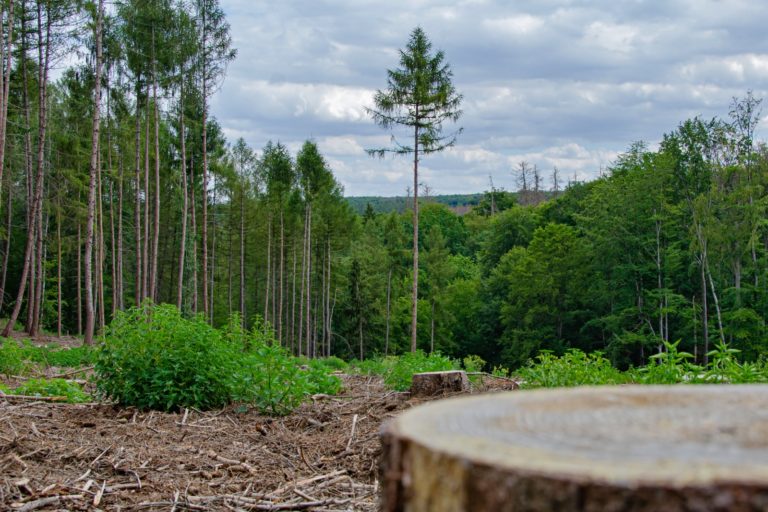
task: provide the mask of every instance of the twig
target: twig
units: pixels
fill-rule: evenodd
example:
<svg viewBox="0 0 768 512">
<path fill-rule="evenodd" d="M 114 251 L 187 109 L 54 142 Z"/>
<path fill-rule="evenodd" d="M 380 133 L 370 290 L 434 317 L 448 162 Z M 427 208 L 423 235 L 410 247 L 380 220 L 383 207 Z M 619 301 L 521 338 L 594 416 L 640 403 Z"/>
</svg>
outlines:
<svg viewBox="0 0 768 512">
<path fill-rule="evenodd" d="M 346 474 L 346 470 L 338 470 L 327 474 L 320 475 L 306 479 L 295 482 L 287 485 L 282 486 L 277 489 L 269 495 L 277 496 L 292 488 L 303 487 L 309 484 L 320 481 L 327 480 Z"/>
<path fill-rule="evenodd" d="M 100 503 L 106 488 L 106 480 L 105 480 L 102 485 L 98 492 L 95 495 L 93 499 L 93 505 L 94 507 L 98 507 Z"/>
<path fill-rule="evenodd" d="M 19 512 L 27 512 L 41 508 L 49 505 L 56 504 L 63 500 L 74 500 L 83 499 L 83 494 L 78 494 L 76 495 L 68 495 L 47 497 L 32 501 L 24 504 L 16 503 L 11 506 Z"/>
<path fill-rule="evenodd" d="M 358 414 L 354 414 L 352 424 L 349 440 L 346 446 L 346 451 L 349 451 L 353 440 L 354 438 L 356 427 L 358 419 Z"/>
<path fill-rule="evenodd" d="M 65 402 L 68 400 L 67 397 L 61 396 L 36 396 L 20 395 L 4 394 L 0 394 L 0 397 L 6 400 L 11 401 L 31 401 L 54 402 Z"/>
<path fill-rule="evenodd" d="M 206 454 L 210 457 L 218 461 L 226 464 L 231 466 L 240 467 L 244 468 L 246 471 L 252 475 L 258 475 L 258 472 L 251 466 L 248 463 L 232 459 L 229 459 L 222 456 L 211 450 Z"/>
<path fill-rule="evenodd" d="M 93 366 L 89 366 L 87 367 L 81 368 L 70 371 L 51 377 L 52 378 L 63 378 L 85 372 L 93 369 L 95 367 Z"/>
</svg>

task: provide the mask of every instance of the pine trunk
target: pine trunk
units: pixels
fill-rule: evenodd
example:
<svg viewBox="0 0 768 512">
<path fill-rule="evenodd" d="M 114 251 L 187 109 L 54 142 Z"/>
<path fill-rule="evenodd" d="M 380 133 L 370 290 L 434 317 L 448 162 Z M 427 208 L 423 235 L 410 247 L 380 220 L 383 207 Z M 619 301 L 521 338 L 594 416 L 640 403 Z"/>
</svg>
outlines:
<svg viewBox="0 0 768 512">
<path fill-rule="evenodd" d="M 155 142 L 154 165 L 155 195 L 154 200 L 154 237 L 153 242 L 152 265 L 150 289 L 150 297 L 153 301 L 158 302 L 159 298 L 157 289 L 158 285 L 158 272 L 160 229 L 161 188 L 160 179 L 160 139 L 159 135 L 160 125 L 157 90 L 157 76 L 155 70 L 153 78 L 154 118 L 154 140 Z"/>
<path fill-rule="evenodd" d="M 96 50 L 93 121 L 92 129 L 89 189 L 85 249 L 85 283 L 86 305 L 86 321 L 84 339 L 84 344 L 89 345 L 93 344 L 94 325 L 95 321 L 94 314 L 92 273 L 91 269 L 93 252 L 94 220 L 96 201 L 96 188 L 98 175 L 100 171 L 98 163 L 100 122 L 100 98 L 102 51 L 102 34 L 103 0 L 99 0 L 96 27 L 95 26 Z"/>
<path fill-rule="evenodd" d="M 182 67 L 181 74 L 180 107 L 180 136 L 181 158 L 181 181 L 183 201 L 182 205 L 181 238 L 179 253 L 177 293 L 177 307 L 181 311 L 183 303 L 184 275 L 185 255 L 187 239 L 187 218 L 188 210 L 186 150 L 186 136 L 184 106 L 184 91 L 183 87 L 184 71 Z"/>
<path fill-rule="evenodd" d="M 415 126 L 414 133 L 414 185 L 413 208 L 413 270 L 411 320 L 411 352 L 415 352 L 417 347 L 417 337 L 418 293 L 419 259 L 419 215 L 418 192 L 419 185 L 418 180 L 418 169 L 419 129 Z M 419 119 L 419 110 L 417 105 L 415 117 Z"/>
<path fill-rule="evenodd" d="M 141 190 L 141 124 L 140 91 L 140 76 L 137 77 L 136 92 L 135 131 L 135 197 L 134 218 L 135 240 L 135 284 L 134 297 L 135 305 L 138 306 L 142 301 L 143 266 L 142 255 L 143 251 L 142 234 L 142 213 Z"/>
</svg>

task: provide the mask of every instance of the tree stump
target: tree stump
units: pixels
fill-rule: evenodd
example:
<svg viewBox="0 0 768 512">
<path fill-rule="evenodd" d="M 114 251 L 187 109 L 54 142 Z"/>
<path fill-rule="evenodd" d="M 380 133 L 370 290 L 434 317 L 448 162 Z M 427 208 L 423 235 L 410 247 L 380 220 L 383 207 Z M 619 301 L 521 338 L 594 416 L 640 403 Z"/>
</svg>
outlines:
<svg viewBox="0 0 768 512">
<path fill-rule="evenodd" d="M 424 397 L 453 392 L 463 392 L 469 390 L 469 381 L 465 371 L 441 371 L 437 372 L 427 372 L 414 374 L 412 378 L 411 395 L 417 397 Z"/>
<path fill-rule="evenodd" d="M 485 512 L 666 511 L 681 512 L 768 511 L 768 386 L 719 386 L 638 386 L 542 390 L 455 398 L 422 405 L 403 414 L 386 426 L 382 435 L 384 452 L 381 466 L 382 510 L 388 512 L 466 511 Z"/>
</svg>

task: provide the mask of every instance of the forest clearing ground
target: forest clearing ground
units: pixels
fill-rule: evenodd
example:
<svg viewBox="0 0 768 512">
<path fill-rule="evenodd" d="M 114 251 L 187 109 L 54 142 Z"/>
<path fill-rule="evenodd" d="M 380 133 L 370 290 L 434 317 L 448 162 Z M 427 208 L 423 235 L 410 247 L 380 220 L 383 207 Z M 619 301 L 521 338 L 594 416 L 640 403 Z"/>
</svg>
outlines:
<svg viewBox="0 0 768 512">
<path fill-rule="evenodd" d="M 379 377 L 341 375 L 345 388 L 340 396 L 317 396 L 288 416 L 273 418 L 258 414 L 254 409 L 236 406 L 212 412 L 189 410 L 169 414 L 101 404 L 63 404 L 0 398 L 0 510 L 298 510 L 377 511 L 377 472 L 380 449 L 379 432 L 382 423 L 424 400 L 410 399 L 409 394 L 387 391 Z"/>
</svg>

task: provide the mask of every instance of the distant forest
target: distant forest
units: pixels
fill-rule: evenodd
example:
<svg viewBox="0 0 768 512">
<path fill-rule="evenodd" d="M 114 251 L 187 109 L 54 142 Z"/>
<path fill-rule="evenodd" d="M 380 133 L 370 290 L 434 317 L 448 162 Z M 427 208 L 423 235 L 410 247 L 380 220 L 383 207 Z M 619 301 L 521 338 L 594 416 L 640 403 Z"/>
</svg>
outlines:
<svg viewBox="0 0 768 512">
<path fill-rule="evenodd" d="M 402 213 L 410 207 L 411 198 L 404 196 L 385 197 L 381 196 L 354 196 L 345 198 L 357 215 L 364 215 L 369 204 L 375 214 L 383 213 L 398 212 Z M 463 213 L 478 205 L 483 197 L 482 193 L 464 194 L 440 195 L 430 196 L 424 198 L 424 202 L 432 202 L 445 205 L 456 211 Z"/>
</svg>

